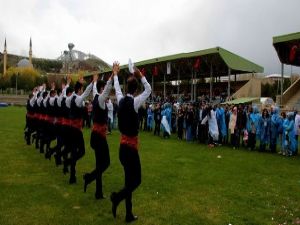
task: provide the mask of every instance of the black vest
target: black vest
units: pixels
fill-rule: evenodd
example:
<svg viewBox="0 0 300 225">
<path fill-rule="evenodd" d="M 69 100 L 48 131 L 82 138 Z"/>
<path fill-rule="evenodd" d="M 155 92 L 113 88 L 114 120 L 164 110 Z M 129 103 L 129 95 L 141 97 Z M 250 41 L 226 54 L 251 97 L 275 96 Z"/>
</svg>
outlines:
<svg viewBox="0 0 300 225">
<path fill-rule="evenodd" d="M 64 96 L 61 102 L 61 108 L 60 106 L 61 116 L 65 118 L 69 118 L 70 109 L 66 106 L 66 99 Z"/>
<path fill-rule="evenodd" d="M 54 117 L 55 115 L 54 116 L 55 112 L 54 106 L 51 106 L 50 101 L 50 96 L 47 101 L 47 114 L 50 116 Z"/>
<path fill-rule="evenodd" d="M 40 113 L 44 115 L 45 113 L 46 115 L 46 107 L 44 105 L 44 99 L 43 99 L 40 104 L 40 108 L 39 106 L 40 110 Z"/>
<path fill-rule="evenodd" d="M 107 103 L 104 103 L 105 107 L 105 109 L 103 109 L 99 106 L 99 102 L 98 100 L 99 96 L 98 94 L 94 97 L 93 104 L 93 121 L 94 123 L 103 124 L 107 124 L 108 116 L 108 110 L 106 104 Z"/>
<path fill-rule="evenodd" d="M 54 116 L 57 117 L 61 117 L 61 109 L 58 105 L 57 100 L 58 102 L 58 98 L 55 98 L 54 103 L 53 109 L 54 107 L 53 111 L 54 109 Z"/>
<path fill-rule="evenodd" d="M 119 129 L 122 134 L 132 137 L 138 135 L 139 123 L 138 114 L 134 109 L 134 99 L 131 97 L 126 96 L 120 100 L 119 104 L 118 115 L 118 119 Z"/>
<path fill-rule="evenodd" d="M 27 113 L 31 114 L 34 113 L 34 106 L 33 108 L 30 104 L 30 99 L 28 99 L 26 107 L 27 109 Z"/>
<path fill-rule="evenodd" d="M 82 119 L 84 115 L 84 109 L 83 107 L 79 107 L 77 106 L 75 101 L 77 96 L 73 96 L 71 102 L 70 111 L 70 115 L 69 113 L 70 117 L 68 118 L 73 119 Z"/>
</svg>

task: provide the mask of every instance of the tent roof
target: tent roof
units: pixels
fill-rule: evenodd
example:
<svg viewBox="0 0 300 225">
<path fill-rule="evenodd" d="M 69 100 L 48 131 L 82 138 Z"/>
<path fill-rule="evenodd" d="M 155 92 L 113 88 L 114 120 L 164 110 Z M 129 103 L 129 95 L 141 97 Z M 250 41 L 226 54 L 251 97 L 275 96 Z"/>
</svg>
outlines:
<svg viewBox="0 0 300 225">
<path fill-rule="evenodd" d="M 300 32 L 296 32 L 298 33 L 294 33 L 278 36 L 273 37 L 273 44 L 277 44 L 279 43 L 291 41 L 296 40 L 298 40 L 296 39 L 300 40 Z"/>
<path fill-rule="evenodd" d="M 273 45 L 277 53 L 281 63 L 287 64 L 289 65 L 300 66 L 300 32 L 296 33 L 293 33 L 279 36 L 273 37 Z M 292 61 L 290 61 L 290 52 L 293 46 L 298 46 L 298 50 L 297 50 L 295 59 Z"/>
<path fill-rule="evenodd" d="M 242 104 L 252 102 L 257 100 L 260 98 L 252 97 L 244 97 L 246 98 L 241 98 L 235 99 L 231 101 L 228 101 L 221 104 L 227 104 L 231 105 Z"/>
<path fill-rule="evenodd" d="M 253 73 L 260 73 L 264 71 L 264 68 L 250 61 L 227 50 L 220 47 L 212 48 L 193 52 L 176 54 L 167 56 L 159 57 L 141 61 L 139 62 L 135 62 L 135 65 L 139 67 L 144 67 L 151 75 L 154 66 L 159 65 L 159 74 L 163 74 L 166 73 L 166 63 L 171 61 L 172 67 L 173 78 L 171 74 L 167 79 L 169 80 L 176 79 L 177 75 L 173 73 L 180 68 L 180 79 L 190 79 L 190 75 L 194 64 L 196 59 L 200 57 L 201 61 L 200 70 L 198 71 L 199 75 L 203 75 L 205 77 L 209 77 L 210 73 L 210 64 L 213 68 L 213 73 L 219 76 L 228 76 L 228 68 L 232 69 L 231 70 L 232 74 Z M 128 68 L 128 64 L 120 66 L 120 69 L 124 71 Z M 107 69 L 101 73 L 109 73 L 113 70 Z"/>
</svg>

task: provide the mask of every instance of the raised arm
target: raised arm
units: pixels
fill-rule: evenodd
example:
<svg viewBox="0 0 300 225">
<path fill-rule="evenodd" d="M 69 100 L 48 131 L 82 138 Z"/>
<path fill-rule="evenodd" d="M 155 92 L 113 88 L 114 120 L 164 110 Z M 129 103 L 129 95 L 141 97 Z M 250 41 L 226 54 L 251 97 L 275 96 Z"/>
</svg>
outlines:
<svg viewBox="0 0 300 225">
<path fill-rule="evenodd" d="M 93 91 L 92 89 L 93 93 L 93 98 L 98 94 L 97 87 L 98 74 L 94 74 L 93 77 Z"/>
<path fill-rule="evenodd" d="M 103 92 L 99 95 L 98 99 L 99 105 L 102 109 L 105 109 L 105 102 L 107 98 L 108 97 L 110 92 L 112 88 L 112 81 L 111 77 L 110 77 L 105 86 Z"/>
<path fill-rule="evenodd" d="M 36 87 L 33 92 L 33 97 L 30 99 L 30 103 L 29 101 L 31 107 L 33 107 L 36 100 L 37 100 L 37 97 L 38 91 Z"/>
<path fill-rule="evenodd" d="M 117 102 L 119 105 L 119 101 L 123 98 L 123 95 L 119 84 L 118 77 L 118 72 L 120 71 L 119 64 L 118 62 L 114 62 L 113 67 L 113 71 L 114 83 L 115 93 L 116 91 Z"/>
<path fill-rule="evenodd" d="M 93 82 L 91 82 L 86 88 L 82 95 L 76 97 L 75 101 L 77 106 L 80 107 L 82 107 L 83 102 L 85 98 L 87 98 L 92 90 L 93 86 Z"/>
<path fill-rule="evenodd" d="M 144 75 L 137 69 L 136 70 L 136 74 L 140 77 L 141 81 L 144 86 L 144 91 L 139 95 L 134 98 L 134 107 L 136 112 L 138 112 L 138 110 L 140 107 L 146 100 L 150 95 L 151 93 L 151 87 L 149 83 L 147 81 Z"/>
</svg>

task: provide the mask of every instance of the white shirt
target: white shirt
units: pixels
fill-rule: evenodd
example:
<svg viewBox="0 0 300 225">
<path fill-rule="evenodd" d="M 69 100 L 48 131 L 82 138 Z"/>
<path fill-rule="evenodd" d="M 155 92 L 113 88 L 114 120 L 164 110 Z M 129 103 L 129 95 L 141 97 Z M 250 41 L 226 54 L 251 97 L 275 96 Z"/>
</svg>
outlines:
<svg viewBox="0 0 300 225">
<path fill-rule="evenodd" d="M 94 97 L 98 94 L 99 94 L 98 100 L 100 108 L 105 109 L 105 102 L 112 88 L 112 81 L 109 77 L 109 79 L 106 84 L 102 93 L 100 95 L 97 90 L 97 82 L 94 82 L 93 89 L 93 97 Z"/>
<path fill-rule="evenodd" d="M 141 79 L 142 84 L 143 83 L 145 90 L 139 95 L 135 97 L 129 94 L 126 95 L 133 98 L 134 98 L 134 108 L 137 114 L 139 108 L 146 100 L 150 95 L 151 93 L 151 87 L 149 83 L 147 81 L 144 75 Z M 124 97 L 120 88 L 118 77 L 117 75 L 114 75 L 114 85 L 116 93 L 117 101 L 118 105 L 120 101 L 123 97 Z"/>
<path fill-rule="evenodd" d="M 48 94 L 46 97 L 46 98 L 43 99 L 43 103 L 44 107 L 47 107 L 47 101 L 49 98 L 49 91 Z"/>
<path fill-rule="evenodd" d="M 43 100 L 43 94 L 45 90 L 44 89 L 40 87 L 40 95 L 38 99 L 37 100 L 37 104 L 40 108 L 40 105 Z"/>
<path fill-rule="evenodd" d="M 107 103 L 106 103 L 108 111 L 108 116 L 111 120 L 111 124 L 113 121 L 113 105 L 110 99 L 109 99 Z"/>
<path fill-rule="evenodd" d="M 71 106 L 71 101 L 74 95 L 75 97 L 76 95 L 75 103 L 77 107 L 81 107 L 80 108 L 84 106 L 84 99 L 89 96 L 90 93 L 93 87 L 93 82 L 91 82 L 87 87 L 83 93 L 82 95 L 77 95 L 77 94 L 73 92 L 70 96 L 66 98 L 66 105 L 69 109 Z"/>
<path fill-rule="evenodd" d="M 69 86 L 69 84 L 65 85 L 64 89 L 63 89 L 61 94 L 59 96 L 57 102 L 58 106 L 61 107 L 61 103 L 63 99 L 63 97 L 66 97 L 66 91 Z"/>
<path fill-rule="evenodd" d="M 33 96 L 30 100 L 30 102 L 29 102 L 31 107 L 33 107 L 36 100 L 37 100 L 37 96 L 38 92 L 36 91 L 37 92 L 33 92 Z"/>
<path fill-rule="evenodd" d="M 54 97 L 50 97 L 49 104 L 52 106 L 54 106 L 55 99 L 59 97 L 56 95 Z"/>
</svg>

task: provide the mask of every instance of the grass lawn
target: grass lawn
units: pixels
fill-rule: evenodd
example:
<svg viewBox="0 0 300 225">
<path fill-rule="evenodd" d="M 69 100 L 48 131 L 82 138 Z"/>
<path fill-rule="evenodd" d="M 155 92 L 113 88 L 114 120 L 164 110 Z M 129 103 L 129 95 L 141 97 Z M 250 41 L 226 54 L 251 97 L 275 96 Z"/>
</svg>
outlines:
<svg viewBox="0 0 300 225">
<path fill-rule="evenodd" d="M 214 224 L 296 224 L 300 223 L 300 157 L 289 158 L 273 154 L 253 152 L 245 150 L 234 150 L 228 147 L 221 147 L 210 149 L 203 145 L 178 140 L 174 137 L 168 140 L 156 137 L 149 133 L 141 132 L 140 137 L 140 155 L 142 167 L 142 184 L 133 194 L 133 212 L 140 217 L 134 224 L 152 225 L 181 224 L 201 224 L 205 225 Z M 62 167 L 56 167 L 53 158 L 50 162 L 32 146 L 27 146 L 23 138 L 23 133 L 25 114 L 25 108 L 15 107 L 0 108 L 0 225 L 20 224 L 37 225 L 56 224 L 63 225 L 124 224 L 125 212 L 125 203 L 120 203 L 117 219 L 112 218 L 110 198 L 102 200 L 94 200 L 95 184 L 91 184 L 88 188 L 87 193 L 83 193 L 83 184 L 82 175 L 93 169 L 95 164 L 94 154 L 89 145 L 90 130 L 84 129 L 86 149 L 86 155 L 77 163 L 77 185 L 68 185 L 68 176 L 62 175 Z M 118 158 L 119 133 L 115 131 L 108 138 L 111 160 L 111 164 L 108 170 L 104 173 L 103 180 L 104 195 L 109 196 L 111 191 L 119 190 L 123 184 L 123 171 Z"/>
</svg>

